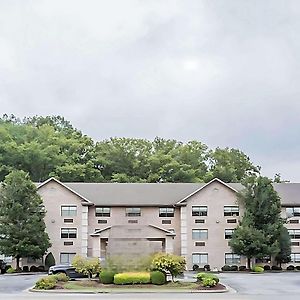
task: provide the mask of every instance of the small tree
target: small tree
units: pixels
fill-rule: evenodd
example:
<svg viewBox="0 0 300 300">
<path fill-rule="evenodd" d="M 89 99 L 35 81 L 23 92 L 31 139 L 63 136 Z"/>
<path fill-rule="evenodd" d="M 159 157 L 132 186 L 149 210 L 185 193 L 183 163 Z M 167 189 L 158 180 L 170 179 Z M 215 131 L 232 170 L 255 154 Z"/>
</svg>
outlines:
<svg viewBox="0 0 300 300">
<path fill-rule="evenodd" d="M 290 262 L 291 258 L 291 242 L 289 234 L 287 229 L 283 226 L 280 233 L 279 242 L 280 251 L 276 256 L 275 258 L 278 264 L 281 266 L 282 263 L 286 263 Z"/>
<path fill-rule="evenodd" d="M 232 238 L 229 243 L 229 245 L 232 249 L 234 253 L 247 257 L 248 268 L 251 269 L 251 258 L 256 257 L 262 258 L 269 253 L 269 248 L 266 237 L 263 232 L 252 227 L 246 225 L 242 225 L 237 227 L 233 234 Z"/>
<path fill-rule="evenodd" d="M 45 225 L 44 220 L 45 212 L 42 208 L 42 200 L 38 193 L 35 185 L 30 179 L 28 174 L 22 171 L 13 171 L 6 176 L 0 190 L 0 252 L 8 256 L 12 256 L 16 258 L 16 268 L 20 269 L 19 261 L 21 257 L 30 257 L 38 259 L 42 257 L 50 246 L 51 246 L 48 235 L 45 231 Z"/>
<path fill-rule="evenodd" d="M 172 277 L 172 281 L 174 281 L 174 278 L 185 270 L 186 261 L 183 257 L 174 255 L 173 254 L 163 253 L 159 253 L 154 256 L 154 257 L 152 261 L 152 267 L 151 265 L 152 270 L 157 270 L 165 273 L 169 272 L 170 273 Z"/>
<path fill-rule="evenodd" d="M 77 272 L 82 273 L 86 275 L 91 279 L 93 275 L 95 275 L 101 271 L 101 267 L 99 259 L 95 257 L 93 258 L 85 258 L 79 255 L 76 255 L 73 260 L 72 263 L 72 264 L 76 269 Z"/>
</svg>

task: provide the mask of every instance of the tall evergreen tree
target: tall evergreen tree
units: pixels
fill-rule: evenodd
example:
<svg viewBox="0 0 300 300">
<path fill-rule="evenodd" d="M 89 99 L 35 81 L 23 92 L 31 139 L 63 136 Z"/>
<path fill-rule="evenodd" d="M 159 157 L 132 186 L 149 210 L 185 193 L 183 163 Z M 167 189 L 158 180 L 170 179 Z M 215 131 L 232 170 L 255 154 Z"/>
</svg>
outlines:
<svg viewBox="0 0 300 300">
<path fill-rule="evenodd" d="M 280 267 L 282 263 L 286 263 L 290 262 L 291 258 L 291 241 L 287 228 L 283 227 L 282 228 L 280 234 L 279 240 L 279 244 L 280 250 L 275 259 L 276 259 L 278 265 L 279 263 Z"/>
<path fill-rule="evenodd" d="M 245 252 L 248 247 L 248 243 L 242 242 L 245 238 L 244 232 L 251 232 L 251 236 L 255 231 L 258 236 L 261 235 L 263 242 L 261 249 L 258 251 L 252 251 L 252 253 L 248 253 L 247 257 L 254 257 L 261 258 L 265 256 L 276 256 L 280 251 L 279 240 L 280 242 L 280 236 L 283 226 L 283 221 L 280 216 L 281 209 L 280 198 L 272 185 L 272 181 L 265 177 L 260 177 L 254 178 L 255 177 L 247 179 L 249 180 L 245 183 L 246 188 L 238 197 L 245 207 L 245 213 L 242 222 L 233 235 L 230 245 L 235 253 L 245 255 Z"/>
<path fill-rule="evenodd" d="M 44 219 L 45 213 L 43 209 L 41 197 L 38 195 L 36 187 L 30 179 L 28 174 L 23 171 L 13 171 L 8 175 L 7 175 L 0 189 L 0 252 L 8 256 L 13 256 L 16 260 L 17 269 L 20 269 L 19 262 L 21 257 L 41 258 L 50 246 L 51 246 L 48 235 L 45 231 L 45 226 Z"/>
</svg>

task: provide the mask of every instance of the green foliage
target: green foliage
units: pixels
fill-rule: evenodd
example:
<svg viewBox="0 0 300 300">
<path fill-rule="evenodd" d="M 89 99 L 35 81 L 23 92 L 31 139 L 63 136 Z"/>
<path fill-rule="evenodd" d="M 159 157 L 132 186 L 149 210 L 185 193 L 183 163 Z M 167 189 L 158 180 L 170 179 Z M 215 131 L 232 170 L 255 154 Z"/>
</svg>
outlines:
<svg viewBox="0 0 300 300">
<path fill-rule="evenodd" d="M 54 275 L 49 275 L 52 276 L 56 279 L 57 282 L 67 282 L 69 281 L 69 277 L 64 273 L 58 273 Z"/>
<path fill-rule="evenodd" d="M 16 271 L 16 269 L 12 267 L 9 267 L 6 272 L 10 274 L 17 272 Z"/>
<path fill-rule="evenodd" d="M 174 281 L 174 278 L 185 270 L 185 267 L 186 263 L 184 258 L 180 256 L 172 255 L 174 254 L 163 253 L 159 253 L 154 256 L 154 257 L 152 261 L 152 270 L 157 270 L 166 273 L 170 273 L 172 277 L 172 281 Z"/>
<path fill-rule="evenodd" d="M 72 264 L 76 269 L 76 271 L 83 274 L 88 275 L 89 279 L 91 279 L 93 275 L 95 275 L 101 271 L 101 268 L 99 259 L 97 257 L 91 258 L 85 258 L 79 255 L 76 255 L 73 260 L 72 263 Z"/>
<path fill-rule="evenodd" d="M 260 266 L 254 266 L 252 269 L 253 272 L 260 273 L 264 272 L 264 268 Z"/>
<path fill-rule="evenodd" d="M 101 283 L 106 284 L 110 284 L 114 282 L 114 278 L 115 272 L 106 270 L 102 270 L 99 275 L 100 281 Z"/>
<path fill-rule="evenodd" d="M 48 271 L 49 267 L 54 266 L 55 264 L 55 259 L 51 251 L 50 253 L 48 253 L 45 259 L 45 266 Z"/>
<path fill-rule="evenodd" d="M 150 280 L 152 284 L 157 285 L 162 285 L 166 283 L 166 276 L 163 272 L 157 271 L 152 271 L 150 274 Z"/>
<path fill-rule="evenodd" d="M 265 177 L 249 177 L 244 183 L 246 189 L 238 195 L 240 200 L 245 206 L 245 213 L 240 226 L 235 230 L 231 240 L 230 245 L 234 253 L 246 256 L 249 264 L 252 257 L 262 258 L 266 256 L 276 255 L 280 250 L 279 244 L 280 234 L 283 227 L 283 223 L 280 216 L 281 208 L 280 199 L 273 187 L 271 180 Z"/>
<path fill-rule="evenodd" d="M 222 149 L 208 150 L 207 146 L 199 141 L 191 141 L 184 143 L 171 139 L 165 139 L 157 137 L 152 141 L 144 139 L 126 138 L 113 138 L 95 143 L 90 137 L 84 135 L 61 116 L 35 116 L 21 120 L 12 115 L 10 116 L 4 115 L 0 121 L 0 138 L 1 142 L 0 149 L 0 181 L 12 170 L 21 169 L 29 173 L 33 181 L 40 182 L 53 176 L 63 181 L 84 182 L 206 182 L 217 176 L 225 182 L 231 182 L 243 180 L 251 174 L 257 174 L 258 170 L 244 153 L 237 149 Z"/>
<path fill-rule="evenodd" d="M 8 256 L 15 256 L 17 264 L 17 269 L 19 269 L 19 261 L 21 257 L 41 258 L 50 246 L 51 246 L 48 235 L 45 231 L 45 225 L 44 220 L 45 212 L 42 208 L 42 200 L 38 193 L 35 185 L 31 181 L 26 173 L 22 171 L 14 171 L 7 175 L 0 190 L 0 252 Z"/>
<path fill-rule="evenodd" d="M 278 264 L 286 263 L 290 262 L 291 258 L 291 241 L 290 236 L 286 227 L 282 226 L 280 233 L 279 240 L 279 246 L 280 250 L 278 254 L 276 255 L 275 260 L 276 260 Z"/>
<path fill-rule="evenodd" d="M 211 277 L 205 277 L 204 279 L 203 277 L 202 284 L 201 282 L 202 286 L 207 287 L 213 287 L 217 285 L 217 281 L 213 278 Z"/>
<path fill-rule="evenodd" d="M 52 275 L 49 276 L 40 278 L 36 283 L 35 285 L 35 289 L 47 290 L 52 289 L 54 288 L 57 282 L 57 279 Z"/>
<path fill-rule="evenodd" d="M 115 275 L 114 278 L 114 284 L 120 285 L 127 284 L 145 284 L 150 283 L 150 273 L 148 272 L 129 272 L 127 273 L 120 273 Z"/>
<path fill-rule="evenodd" d="M 217 275 L 208 273 L 199 273 L 196 275 L 197 281 L 198 281 L 205 286 L 214 286 L 219 283 L 219 277 Z M 215 283 L 214 285 L 209 285 L 212 283 L 212 279 Z M 204 281 L 205 283 L 207 285 L 204 285 Z"/>
</svg>

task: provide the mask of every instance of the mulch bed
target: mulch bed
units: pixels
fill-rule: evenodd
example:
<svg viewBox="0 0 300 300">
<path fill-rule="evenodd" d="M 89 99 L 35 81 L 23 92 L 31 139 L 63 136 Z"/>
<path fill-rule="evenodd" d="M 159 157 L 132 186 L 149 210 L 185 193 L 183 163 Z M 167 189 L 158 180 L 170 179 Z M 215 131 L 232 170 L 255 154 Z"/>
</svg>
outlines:
<svg viewBox="0 0 300 300">
<path fill-rule="evenodd" d="M 193 289 L 200 290 L 213 290 L 215 291 L 226 290 L 226 287 L 223 285 L 219 283 L 216 286 L 212 287 L 206 287 L 199 285 L 195 288 Z"/>
</svg>

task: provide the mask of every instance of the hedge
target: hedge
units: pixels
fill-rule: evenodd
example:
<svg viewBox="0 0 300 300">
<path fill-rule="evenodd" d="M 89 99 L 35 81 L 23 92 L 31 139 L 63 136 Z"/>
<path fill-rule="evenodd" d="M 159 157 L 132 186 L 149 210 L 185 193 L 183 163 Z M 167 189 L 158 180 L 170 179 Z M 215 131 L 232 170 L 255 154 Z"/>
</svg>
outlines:
<svg viewBox="0 0 300 300">
<path fill-rule="evenodd" d="M 150 283 L 150 273 L 148 272 L 128 272 L 126 273 L 120 273 L 115 275 L 114 278 L 114 284 L 120 285 L 125 284 L 145 284 Z"/>
<path fill-rule="evenodd" d="M 253 272 L 260 273 L 264 272 L 264 268 L 260 266 L 254 266 L 252 269 Z"/>
</svg>

